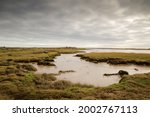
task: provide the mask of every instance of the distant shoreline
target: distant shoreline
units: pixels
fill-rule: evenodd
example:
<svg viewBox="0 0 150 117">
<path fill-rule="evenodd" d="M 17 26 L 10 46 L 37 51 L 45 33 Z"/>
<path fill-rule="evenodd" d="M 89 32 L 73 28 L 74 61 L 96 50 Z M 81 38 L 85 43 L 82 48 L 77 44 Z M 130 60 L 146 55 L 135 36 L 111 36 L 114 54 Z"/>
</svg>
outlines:
<svg viewBox="0 0 150 117">
<path fill-rule="evenodd" d="M 89 47 L 90 48 L 84 47 L 3 47 L 5 46 L 1 47 L 0 48 L 77 48 L 90 49 L 106 49 L 119 50 L 150 50 L 150 48 L 97 48 L 91 47 L 93 48 Z"/>
<path fill-rule="evenodd" d="M 85 48 L 88 49 L 107 49 L 120 50 L 150 50 L 150 48 Z"/>
</svg>

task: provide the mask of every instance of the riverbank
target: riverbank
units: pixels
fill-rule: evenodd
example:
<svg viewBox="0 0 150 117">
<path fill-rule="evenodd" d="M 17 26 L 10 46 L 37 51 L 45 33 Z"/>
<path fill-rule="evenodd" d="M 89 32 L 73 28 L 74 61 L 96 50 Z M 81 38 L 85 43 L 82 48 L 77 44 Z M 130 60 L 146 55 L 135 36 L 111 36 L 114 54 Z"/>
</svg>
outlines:
<svg viewBox="0 0 150 117">
<path fill-rule="evenodd" d="M 77 56 L 84 60 L 96 63 L 102 62 L 106 62 L 110 64 L 128 64 L 143 65 L 150 66 L 150 54 L 134 53 L 129 53 L 113 52 L 100 52 L 94 53 L 96 52 L 90 52 L 92 53 L 81 54 L 75 55 Z"/>
<path fill-rule="evenodd" d="M 110 86 L 106 87 L 96 87 L 88 85 L 74 84 L 68 81 L 62 80 L 57 80 L 55 76 L 52 74 L 36 74 L 29 72 L 31 73 L 27 73 L 23 76 L 18 76 L 14 74 L 8 75 L 9 76 L 4 76 L 0 78 L 0 99 L 17 100 L 24 100 L 29 99 L 38 100 L 43 99 L 41 100 L 50 99 L 75 99 L 79 100 L 86 99 L 98 99 L 99 100 L 104 99 L 102 100 L 111 99 L 115 99 L 119 100 L 124 99 L 136 99 L 140 100 L 145 99 L 150 99 L 150 94 L 149 96 L 150 88 L 150 73 L 145 74 L 141 74 L 128 76 L 124 76 L 120 83 L 114 84 Z"/>
</svg>

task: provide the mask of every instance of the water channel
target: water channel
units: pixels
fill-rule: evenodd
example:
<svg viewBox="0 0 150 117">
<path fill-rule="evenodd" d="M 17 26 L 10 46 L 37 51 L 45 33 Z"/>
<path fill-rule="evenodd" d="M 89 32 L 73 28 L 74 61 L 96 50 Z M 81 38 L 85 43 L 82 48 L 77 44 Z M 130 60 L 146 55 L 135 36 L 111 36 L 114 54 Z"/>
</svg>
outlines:
<svg viewBox="0 0 150 117">
<path fill-rule="evenodd" d="M 59 73 L 59 71 L 65 71 L 72 70 L 75 72 L 71 72 L 63 73 L 57 76 L 57 79 L 63 80 L 67 80 L 73 82 L 73 83 L 77 83 L 91 85 L 105 87 L 103 86 L 108 86 L 112 84 L 117 83 L 119 82 L 121 78 L 118 76 L 117 75 L 113 76 L 105 76 L 102 74 L 109 73 L 116 73 L 120 70 L 124 70 L 129 72 L 129 74 L 147 73 L 150 72 L 150 67 L 134 65 L 112 65 L 105 63 L 100 63 L 96 64 L 91 62 L 88 62 L 84 60 L 82 60 L 78 57 L 75 57 L 76 54 L 61 54 L 61 56 L 56 57 L 54 64 L 57 66 L 43 66 L 35 64 L 33 64 L 37 69 L 36 73 Z M 115 50 L 96 50 L 89 49 L 91 50 L 86 50 L 86 52 L 111 52 Z M 131 52 L 140 53 L 144 53 L 143 51 L 142 52 L 137 50 L 120 50 L 116 50 L 118 52 Z M 146 51 L 145 53 L 147 53 L 149 53 L 150 51 Z"/>
</svg>

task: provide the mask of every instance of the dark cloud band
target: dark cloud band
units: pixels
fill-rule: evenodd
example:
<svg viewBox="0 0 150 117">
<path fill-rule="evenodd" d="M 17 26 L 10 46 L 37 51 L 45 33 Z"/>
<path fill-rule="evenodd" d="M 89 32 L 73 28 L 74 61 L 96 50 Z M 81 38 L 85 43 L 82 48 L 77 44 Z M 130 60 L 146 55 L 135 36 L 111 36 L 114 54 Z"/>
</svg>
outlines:
<svg viewBox="0 0 150 117">
<path fill-rule="evenodd" d="M 84 46 L 82 45 L 93 47 L 99 46 L 102 47 L 106 47 L 111 45 L 117 47 L 124 43 L 129 43 L 123 46 L 126 47 L 150 47 L 150 39 L 149 41 L 150 33 L 150 14 L 150 0 L 88 0 L 0 0 L 0 46 L 45 46 Z"/>
</svg>

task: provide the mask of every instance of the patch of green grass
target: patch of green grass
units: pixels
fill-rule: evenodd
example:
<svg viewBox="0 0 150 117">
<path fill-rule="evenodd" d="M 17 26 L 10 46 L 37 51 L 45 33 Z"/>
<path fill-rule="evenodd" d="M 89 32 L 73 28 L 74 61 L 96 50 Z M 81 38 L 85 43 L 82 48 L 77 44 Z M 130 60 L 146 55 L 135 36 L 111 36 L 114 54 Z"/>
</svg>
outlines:
<svg viewBox="0 0 150 117">
<path fill-rule="evenodd" d="M 18 64 L 16 67 L 21 70 L 32 71 L 36 71 L 37 69 L 31 65 L 29 64 Z"/>
<path fill-rule="evenodd" d="M 146 73 L 148 74 L 142 74 L 134 75 L 124 76 L 123 80 L 120 83 L 112 85 L 108 87 L 103 89 L 104 90 L 108 90 L 110 91 L 111 89 L 111 93 L 115 94 L 116 99 L 150 99 L 150 73 Z M 112 99 L 115 97 L 109 97 Z"/>
<path fill-rule="evenodd" d="M 112 64 L 131 64 L 146 65 L 150 65 L 150 54 L 134 53 L 128 53 L 112 52 L 96 52 L 98 53 L 93 52 L 92 53 L 80 54 L 76 56 L 78 56 L 85 60 L 96 63 L 101 62 L 106 62 Z"/>
<path fill-rule="evenodd" d="M 75 48 L 0 48 L 0 66 L 9 66 L 9 64 L 13 62 L 22 63 L 38 62 L 42 63 L 40 62 L 41 60 L 44 65 L 46 64 L 49 64 L 53 61 L 55 57 L 65 53 L 65 54 L 76 53 L 81 51 L 81 49 Z"/>
<path fill-rule="evenodd" d="M 101 52 L 95 53 L 94 52 L 90 53 L 84 54 L 85 57 L 90 57 L 91 58 L 98 59 L 113 58 L 119 58 L 129 60 L 135 60 L 140 61 L 141 60 L 145 61 L 146 60 L 150 61 L 150 54 L 145 54 L 141 53 L 143 54 L 139 53 L 126 53 L 112 52 Z"/>
<path fill-rule="evenodd" d="M 143 74 L 124 76 L 123 80 L 120 83 L 111 85 L 112 86 L 104 87 L 96 87 L 87 85 L 77 84 L 73 84 L 67 81 L 57 80 L 58 79 L 53 79 L 54 76 L 49 74 L 38 75 L 31 73 L 29 73 L 25 75 L 25 79 L 24 77 L 21 78 L 17 76 L 14 76 L 17 78 L 10 78 L 8 77 L 0 81 L 0 99 L 150 99 L 150 94 L 149 96 L 150 88 L 150 73 L 146 74 Z"/>
<path fill-rule="evenodd" d="M 34 79 L 35 78 L 37 77 L 31 72 L 29 74 L 28 72 L 25 76 L 25 77 L 23 81 L 25 85 L 26 84 L 31 83 Z"/>
<path fill-rule="evenodd" d="M 69 87 L 73 84 L 71 82 L 63 80 L 59 80 L 54 82 L 53 81 L 53 85 L 55 89 L 64 89 Z"/>
</svg>

